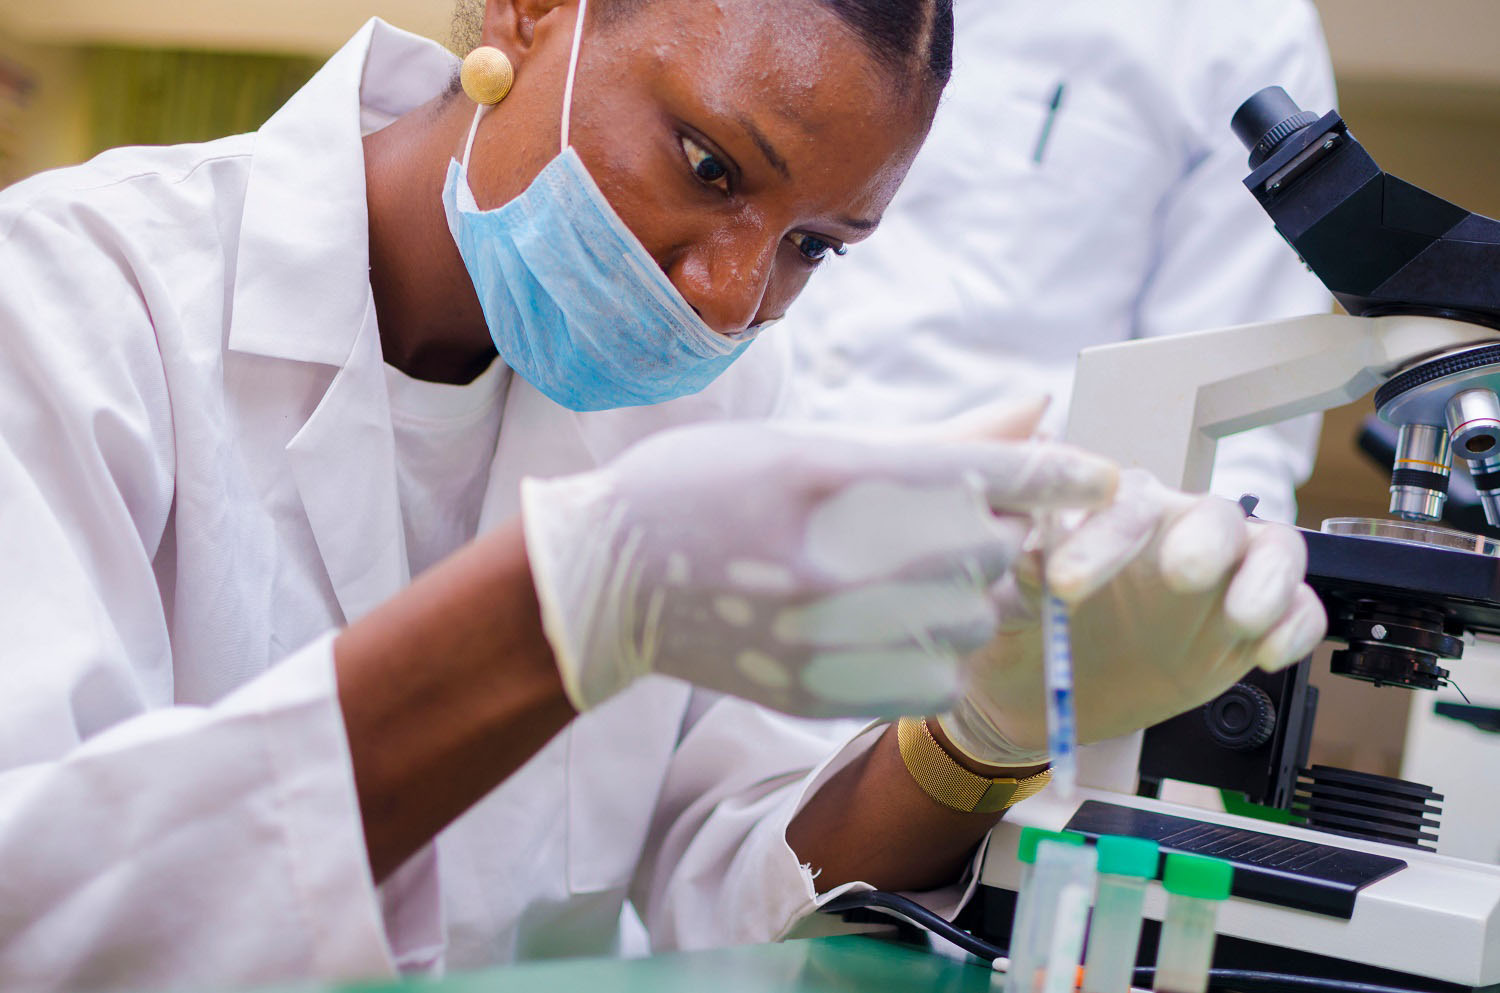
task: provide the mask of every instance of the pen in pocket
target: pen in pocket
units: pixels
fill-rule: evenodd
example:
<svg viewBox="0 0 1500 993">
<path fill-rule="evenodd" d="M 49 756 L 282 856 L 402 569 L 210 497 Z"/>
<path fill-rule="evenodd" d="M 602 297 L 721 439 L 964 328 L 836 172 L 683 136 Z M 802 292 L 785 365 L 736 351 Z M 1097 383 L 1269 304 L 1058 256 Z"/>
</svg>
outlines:
<svg viewBox="0 0 1500 993">
<path fill-rule="evenodd" d="M 1055 120 L 1062 104 L 1065 91 L 1065 82 L 1059 81 L 1053 93 L 1040 131 L 1034 148 L 1033 159 L 1034 163 L 1041 163 L 1054 126 Z"/>
</svg>

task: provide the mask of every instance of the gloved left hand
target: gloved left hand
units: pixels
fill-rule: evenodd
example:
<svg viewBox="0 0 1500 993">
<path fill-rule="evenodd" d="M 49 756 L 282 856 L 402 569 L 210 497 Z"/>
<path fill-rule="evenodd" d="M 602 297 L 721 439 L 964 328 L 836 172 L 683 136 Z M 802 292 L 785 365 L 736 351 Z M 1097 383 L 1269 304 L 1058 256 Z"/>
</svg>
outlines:
<svg viewBox="0 0 1500 993">
<path fill-rule="evenodd" d="M 1067 531 L 1044 560 L 1049 589 L 1069 606 L 1077 731 L 1081 743 L 1104 740 L 1155 724 L 1215 698 L 1254 667 L 1275 671 L 1304 657 L 1324 638 L 1327 618 L 1314 592 L 1302 582 L 1306 567 L 1306 545 L 1292 527 L 1246 519 L 1238 505 L 1215 497 L 1194 497 L 1168 489 L 1142 470 L 1124 472 L 1116 501 Z M 1033 551 L 999 587 L 1002 622 L 998 635 L 967 662 L 965 696 L 940 722 L 950 741 L 973 760 L 992 765 L 1030 765 L 1045 760 L 1047 735 L 1040 608 L 1042 555 Z"/>
<path fill-rule="evenodd" d="M 1119 470 L 1109 461 L 1065 446 L 1033 441 L 961 441 L 936 433 L 738 423 L 681 428 L 655 435 L 599 469 L 575 476 L 522 481 L 522 510 L 528 556 L 546 631 L 568 694 L 577 709 L 589 709 L 653 671 L 804 716 L 895 715 L 949 706 L 957 693 L 961 660 L 990 637 L 996 624 L 988 588 L 1009 568 L 1039 509 L 1100 506 L 1112 495 Z M 991 438 L 1029 434 L 1041 409 L 1033 406 L 983 432 Z"/>
</svg>

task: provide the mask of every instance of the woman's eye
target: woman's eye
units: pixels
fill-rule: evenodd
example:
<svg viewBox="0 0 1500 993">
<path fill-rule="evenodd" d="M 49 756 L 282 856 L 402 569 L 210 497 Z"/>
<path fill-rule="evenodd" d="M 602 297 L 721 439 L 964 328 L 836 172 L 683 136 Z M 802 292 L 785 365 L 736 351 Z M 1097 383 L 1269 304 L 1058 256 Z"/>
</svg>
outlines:
<svg viewBox="0 0 1500 993">
<path fill-rule="evenodd" d="M 709 185 L 717 187 L 727 193 L 729 174 L 727 167 L 713 154 L 689 137 L 683 135 L 680 140 L 689 165 L 697 179 Z"/>
<path fill-rule="evenodd" d="M 813 235 L 803 234 L 797 234 L 792 237 L 793 243 L 805 260 L 815 264 L 822 262 L 830 252 L 836 255 L 842 256 L 847 253 L 847 247 L 834 244 L 826 240 Z"/>
</svg>

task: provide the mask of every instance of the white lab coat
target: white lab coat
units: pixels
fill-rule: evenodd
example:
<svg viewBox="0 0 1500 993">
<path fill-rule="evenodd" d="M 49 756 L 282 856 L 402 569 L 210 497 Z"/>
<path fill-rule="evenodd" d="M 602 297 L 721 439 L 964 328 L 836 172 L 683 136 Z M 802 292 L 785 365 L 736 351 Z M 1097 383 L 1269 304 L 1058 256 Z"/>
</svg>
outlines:
<svg viewBox="0 0 1500 993">
<path fill-rule="evenodd" d="M 361 135 L 434 96 L 450 80 L 455 60 L 438 46 L 372 21 L 259 132 L 197 146 L 116 150 L 80 167 L 42 175 L 0 194 L 0 779 L 0 985 L 12 988 L 200 987 L 378 976 L 450 963 L 472 965 L 529 956 L 610 952 L 628 891 L 662 947 L 773 939 L 814 908 L 813 884 L 784 841 L 784 825 L 811 784 L 867 745 L 869 734 L 816 773 L 843 737 L 655 677 L 579 720 L 378 890 L 371 882 L 332 667 L 331 632 L 395 594 L 408 580 L 382 356 L 369 284 Z M 510 383 L 481 526 L 513 516 L 519 477 L 583 470 L 651 431 L 683 421 L 769 415 L 781 401 L 785 354 L 772 331 L 704 394 L 654 408 L 576 416 L 517 380 Z"/>
<path fill-rule="evenodd" d="M 1075 355 L 1089 345 L 1328 311 L 1328 293 L 1302 266 L 1243 185 L 1248 154 L 1229 130 L 1230 115 L 1245 98 L 1264 85 L 1282 84 L 1304 107 L 1322 112 L 1335 105 L 1330 65 L 1317 16 L 1308 0 L 1149 0 L 1111 4 L 1093 0 L 958 0 L 955 72 L 928 139 L 875 234 L 815 277 L 786 319 L 803 371 L 799 384 L 816 417 L 892 423 L 950 415 L 1004 396 L 1048 392 L 1053 398 L 1046 425 L 1059 434 L 1065 421 Z M 1221 444 L 1213 488 L 1226 495 L 1261 494 L 1263 516 L 1290 521 L 1294 511 L 1293 486 L 1309 474 L 1318 420 L 1305 420 L 1236 437 Z M 1065 87 L 1039 162 L 1033 161 L 1059 83 Z"/>
</svg>

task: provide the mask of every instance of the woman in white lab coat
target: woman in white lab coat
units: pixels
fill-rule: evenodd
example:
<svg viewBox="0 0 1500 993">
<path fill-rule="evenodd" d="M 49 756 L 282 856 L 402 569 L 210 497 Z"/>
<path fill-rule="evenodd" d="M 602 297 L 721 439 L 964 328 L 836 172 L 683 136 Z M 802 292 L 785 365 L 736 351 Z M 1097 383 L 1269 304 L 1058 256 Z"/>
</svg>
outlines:
<svg viewBox="0 0 1500 993">
<path fill-rule="evenodd" d="M 780 404 L 780 353 L 768 337 L 701 391 L 647 404 L 618 395 L 640 383 L 559 377 L 519 349 L 496 361 L 495 289 L 471 232 L 505 202 L 548 205 L 536 182 L 569 146 L 615 210 L 656 265 L 610 287 L 625 321 L 642 292 L 740 346 L 743 329 L 779 316 L 819 258 L 872 226 L 922 139 L 944 74 L 946 0 L 828 4 L 614 2 L 587 17 L 573 0 L 493 0 L 483 33 L 514 62 L 515 89 L 485 115 L 449 86 L 456 64 L 440 47 L 371 21 L 260 132 L 198 146 L 119 150 L 0 194 L 0 582 L 0 766 L 0 982 L 34 988 L 211 985 L 316 977 L 335 979 L 613 948 L 622 901 L 632 899 L 661 948 L 774 938 L 850 884 L 932 891 L 935 906 L 954 906 L 968 854 L 999 813 L 964 813 L 930 800 L 881 726 L 849 742 L 653 671 L 805 714 L 879 713 L 952 698 L 958 658 L 992 628 L 985 588 L 1016 556 L 1026 519 L 989 512 L 1106 502 L 1115 480 L 1107 464 L 1048 445 L 839 437 L 752 425 L 671 432 L 615 458 L 637 440 L 677 424 L 768 417 Z M 1102 736 L 1205 699 L 1249 665 L 1293 657 L 1322 630 L 1285 534 L 1259 541 L 1234 517 L 1165 500 L 1111 503 L 1092 520 L 1115 562 L 1074 561 L 1082 588 L 1136 562 L 1168 518 L 1211 520 L 1219 558 L 1207 589 L 1214 619 L 1237 562 L 1274 593 L 1253 636 L 1214 629 L 1215 673 L 1181 672 L 1127 707 L 1080 702 L 1083 733 Z M 960 754 L 971 775 L 1033 772 L 1039 763 L 1029 690 L 970 671 L 956 725 L 984 748 Z M 630 581 L 600 584 L 576 571 L 599 558 Z M 818 607 L 866 602 L 854 632 Z M 744 621 L 777 603 L 776 639 Z M 1024 648 L 1006 656 L 1022 674 L 1036 671 Z"/>
</svg>

